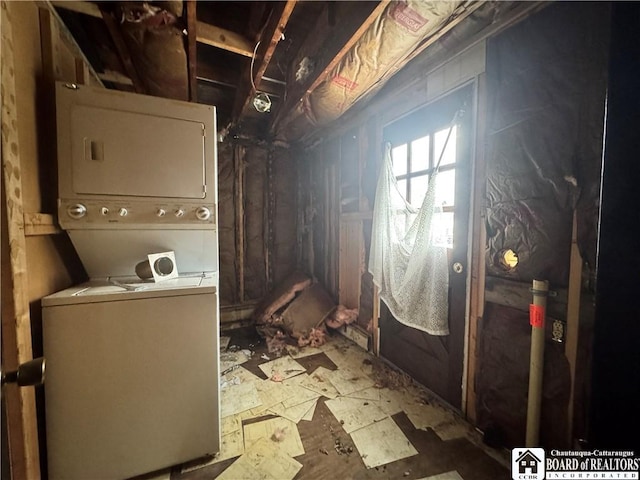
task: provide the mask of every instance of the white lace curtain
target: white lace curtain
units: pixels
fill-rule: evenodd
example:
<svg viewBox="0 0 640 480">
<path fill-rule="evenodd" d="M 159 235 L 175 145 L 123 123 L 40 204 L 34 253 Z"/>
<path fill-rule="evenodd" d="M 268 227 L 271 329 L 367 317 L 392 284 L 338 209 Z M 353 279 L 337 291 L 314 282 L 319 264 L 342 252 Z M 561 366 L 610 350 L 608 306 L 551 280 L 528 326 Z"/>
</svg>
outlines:
<svg viewBox="0 0 640 480">
<path fill-rule="evenodd" d="M 387 144 L 377 186 L 373 217 L 372 239 L 370 251 L 369 270 L 384 302 L 397 320 L 406 325 L 434 335 L 448 335 L 448 270 L 447 247 L 436 243 L 436 226 L 443 209 L 435 204 L 435 187 L 438 175 L 434 171 L 429 181 L 428 189 L 420 209 L 413 208 L 405 199 L 398 188 L 397 182 L 392 170 L 391 149 Z"/>
</svg>

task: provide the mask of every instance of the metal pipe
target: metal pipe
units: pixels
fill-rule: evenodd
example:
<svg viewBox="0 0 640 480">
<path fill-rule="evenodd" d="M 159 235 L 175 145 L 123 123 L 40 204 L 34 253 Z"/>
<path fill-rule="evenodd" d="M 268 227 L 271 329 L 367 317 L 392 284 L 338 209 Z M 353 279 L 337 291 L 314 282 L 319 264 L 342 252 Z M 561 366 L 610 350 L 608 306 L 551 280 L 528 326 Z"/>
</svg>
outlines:
<svg viewBox="0 0 640 480">
<path fill-rule="evenodd" d="M 532 327 L 530 361 L 530 368 L 528 398 L 527 415 L 526 436 L 525 447 L 534 447 L 538 445 L 539 439 L 539 430 L 543 380 L 544 356 L 545 324 L 545 313 L 549 286 L 548 281 L 533 280 L 533 303 L 530 307 L 530 322 Z"/>
</svg>

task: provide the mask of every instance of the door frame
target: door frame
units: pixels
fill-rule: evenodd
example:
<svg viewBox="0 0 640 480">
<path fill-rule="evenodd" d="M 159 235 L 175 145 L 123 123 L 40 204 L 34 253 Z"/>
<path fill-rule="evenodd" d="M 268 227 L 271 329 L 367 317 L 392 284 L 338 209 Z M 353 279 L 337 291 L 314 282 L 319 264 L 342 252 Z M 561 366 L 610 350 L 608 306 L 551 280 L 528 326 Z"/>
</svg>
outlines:
<svg viewBox="0 0 640 480">
<path fill-rule="evenodd" d="M 465 305 L 463 333 L 460 409 L 468 418 L 475 421 L 475 391 L 474 387 L 475 369 L 477 318 L 481 316 L 484 303 L 484 243 L 480 242 L 484 230 L 482 221 L 485 189 L 484 180 L 484 113 L 486 109 L 484 67 L 481 72 L 474 75 L 402 113 L 392 112 L 396 115 L 381 115 L 381 120 L 378 125 L 378 138 L 383 138 L 384 128 L 418 111 L 466 88 L 471 88 L 471 138 L 469 146 L 468 182 L 469 192 L 469 204 L 467 222 L 467 241 L 465 287 Z M 376 287 L 375 298 L 377 316 L 381 311 L 379 304 L 380 300 Z M 376 355 L 380 355 L 381 334 L 378 332 Z M 474 322 L 470 321 L 473 314 Z M 480 113 L 482 107 L 482 118 Z"/>
</svg>

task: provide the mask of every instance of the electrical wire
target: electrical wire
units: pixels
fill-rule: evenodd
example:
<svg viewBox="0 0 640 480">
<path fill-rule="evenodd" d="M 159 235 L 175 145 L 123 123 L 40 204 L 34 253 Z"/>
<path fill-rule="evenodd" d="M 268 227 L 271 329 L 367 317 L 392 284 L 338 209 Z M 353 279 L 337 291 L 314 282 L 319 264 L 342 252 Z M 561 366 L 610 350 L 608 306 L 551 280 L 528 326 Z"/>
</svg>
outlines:
<svg viewBox="0 0 640 480">
<path fill-rule="evenodd" d="M 251 60 L 250 75 L 251 84 L 253 89 L 253 92 L 256 93 L 257 91 L 254 83 L 253 76 L 253 71 L 255 58 L 258 46 L 260 45 L 260 41 L 258 41 L 255 46 L 254 48 L 253 55 Z"/>
</svg>

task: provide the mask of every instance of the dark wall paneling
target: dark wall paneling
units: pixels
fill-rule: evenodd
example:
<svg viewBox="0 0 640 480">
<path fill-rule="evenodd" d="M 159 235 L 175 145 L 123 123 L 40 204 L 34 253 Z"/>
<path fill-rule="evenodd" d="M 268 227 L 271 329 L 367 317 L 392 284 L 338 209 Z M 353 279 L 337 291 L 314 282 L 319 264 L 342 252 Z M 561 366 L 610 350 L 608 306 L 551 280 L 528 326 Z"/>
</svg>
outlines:
<svg viewBox="0 0 640 480">
<path fill-rule="evenodd" d="M 221 306 L 235 304 L 237 300 L 237 280 L 235 264 L 236 251 L 235 211 L 234 204 L 235 195 L 234 188 L 235 184 L 234 151 L 233 145 L 229 143 L 221 143 L 218 150 L 218 209 L 219 223 L 218 227 L 220 282 L 220 298 Z"/>
<path fill-rule="evenodd" d="M 272 220 L 273 230 L 273 254 L 271 259 L 273 276 L 272 280 L 274 287 L 297 268 L 297 188 L 297 165 L 294 158 L 288 149 L 276 147 L 269 152 L 271 158 L 272 168 L 271 176 L 272 180 L 272 190 L 268 193 L 273 194 L 274 207 Z"/>
<path fill-rule="evenodd" d="M 531 331 L 528 312 L 487 302 L 485 309 L 485 316 L 480 325 L 482 332 L 480 339 L 478 368 L 476 380 L 477 420 L 479 428 L 485 432 L 485 440 L 510 448 L 524 445 L 525 436 Z M 546 331 L 543 394 L 540 433 L 540 443 L 548 448 L 560 448 L 565 446 L 567 422 L 566 415 L 569 397 L 567 386 L 570 379 L 569 364 L 564 354 L 563 345 L 551 340 L 551 321 L 547 321 Z"/>
<path fill-rule="evenodd" d="M 264 201 L 267 176 L 266 172 L 268 151 L 263 148 L 250 146 L 246 148 L 244 163 L 244 198 L 245 250 L 244 270 L 245 274 L 244 284 L 246 300 L 260 300 L 266 294 L 265 229 Z"/>
<path fill-rule="evenodd" d="M 552 290 L 564 291 L 568 283 L 572 220 L 575 209 L 578 220 L 578 242 L 584 263 L 583 296 L 587 293 L 595 260 L 605 96 L 607 86 L 606 67 L 610 6 L 603 3 L 570 3 L 553 4 L 490 40 L 487 47 L 487 79 L 489 96 L 487 126 L 487 203 L 486 216 L 487 238 L 486 264 L 488 276 L 530 284 L 532 279 L 549 280 Z M 478 330 L 480 348 L 478 359 L 480 369 L 476 379 L 478 424 L 507 446 L 521 445 L 524 440 L 530 345 L 530 327 L 526 312 L 489 303 Z M 545 353 L 544 391 L 540 442 L 546 447 L 567 446 L 567 402 L 571 386 L 563 344 L 549 343 Z M 580 340 L 583 345 L 590 342 L 589 322 L 585 321 L 593 315 L 593 304 L 582 302 Z M 581 354 L 577 372 L 577 399 L 582 400 L 589 359 Z M 508 272 L 496 261 L 505 248 L 517 252 L 519 264 Z M 585 414 L 580 405 L 573 416 Z M 567 316 L 556 312 L 556 318 L 563 319 Z M 577 430 L 583 430 L 583 423 L 577 422 Z"/>
</svg>

